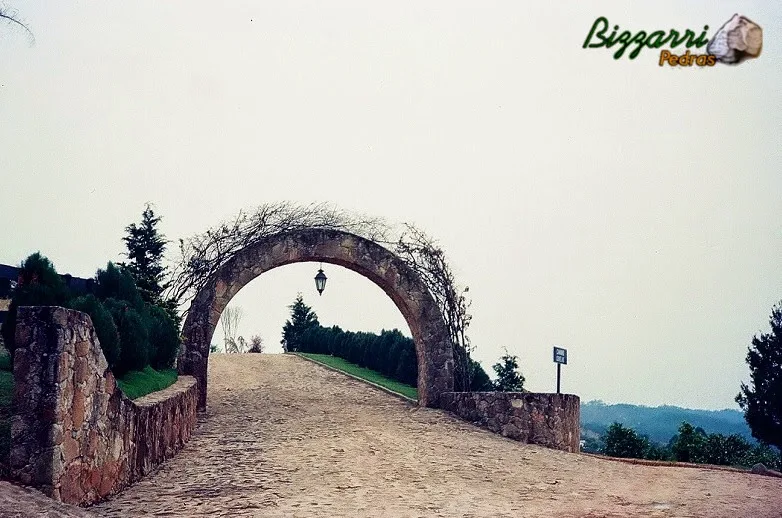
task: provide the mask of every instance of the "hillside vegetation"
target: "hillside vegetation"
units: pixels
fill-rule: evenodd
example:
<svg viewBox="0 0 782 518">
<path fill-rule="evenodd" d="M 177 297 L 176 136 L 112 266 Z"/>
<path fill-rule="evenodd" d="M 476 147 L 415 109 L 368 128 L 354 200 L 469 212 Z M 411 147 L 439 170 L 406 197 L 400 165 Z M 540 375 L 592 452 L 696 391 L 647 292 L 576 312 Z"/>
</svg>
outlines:
<svg viewBox="0 0 782 518">
<path fill-rule="evenodd" d="M 618 422 L 635 430 L 640 434 L 645 435 L 653 442 L 667 444 L 671 437 L 677 434 L 679 426 L 685 421 L 696 427 L 700 427 L 712 433 L 719 433 L 725 435 L 737 434 L 754 443 L 754 439 L 741 411 L 728 409 L 715 411 L 683 408 L 675 406 L 650 407 L 630 404 L 606 404 L 598 400 L 581 403 L 581 425 L 586 437 L 597 435 L 603 435 L 612 422 Z"/>
</svg>

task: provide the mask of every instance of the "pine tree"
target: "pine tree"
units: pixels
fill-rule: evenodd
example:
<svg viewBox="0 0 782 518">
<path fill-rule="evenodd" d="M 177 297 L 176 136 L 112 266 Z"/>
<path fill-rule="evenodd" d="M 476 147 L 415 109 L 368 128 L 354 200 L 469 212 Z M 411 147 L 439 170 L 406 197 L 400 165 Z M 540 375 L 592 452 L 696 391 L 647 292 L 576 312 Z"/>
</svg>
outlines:
<svg viewBox="0 0 782 518">
<path fill-rule="evenodd" d="M 285 352 L 298 350 L 300 346 L 301 337 L 307 330 L 320 325 L 317 316 L 310 307 L 305 304 L 300 292 L 292 305 L 288 306 L 291 311 L 291 318 L 284 324 L 281 343 Z"/>
<path fill-rule="evenodd" d="M 131 223 L 125 230 L 127 234 L 123 239 L 128 250 L 127 255 L 129 262 L 120 265 L 132 275 L 144 301 L 153 304 L 162 305 L 161 295 L 166 286 L 163 281 L 163 276 L 166 270 L 162 263 L 163 256 L 167 242 L 164 235 L 160 233 L 157 227 L 162 218 L 156 215 L 148 203 L 142 213 L 142 219 L 140 224 Z"/>
<path fill-rule="evenodd" d="M 748 348 L 746 361 L 750 369 L 750 386 L 742 383 L 740 392 L 736 397 L 737 402 L 745 413 L 745 418 L 755 438 L 762 442 L 773 445 L 780 449 L 780 461 L 782 465 L 782 301 L 773 308 L 770 318 L 771 333 L 753 337 L 752 346 Z"/>
<path fill-rule="evenodd" d="M 497 379 L 495 383 L 495 390 L 505 392 L 519 392 L 523 391 L 523 386 L 525 379 L 523 375 L 518 370 L 518 358 L 514 355 L 510 355 L 507 350 L 501 358 L 501 362 L 493 365 L 493 369 L 497 375 Z"/>
</svg>

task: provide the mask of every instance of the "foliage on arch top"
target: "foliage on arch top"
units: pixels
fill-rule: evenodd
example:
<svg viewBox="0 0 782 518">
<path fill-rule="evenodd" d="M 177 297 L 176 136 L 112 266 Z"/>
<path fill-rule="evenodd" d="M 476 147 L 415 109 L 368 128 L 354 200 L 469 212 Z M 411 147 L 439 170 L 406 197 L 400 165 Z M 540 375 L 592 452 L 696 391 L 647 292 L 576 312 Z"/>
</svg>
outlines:
<svg viewBox="0 0 782 518">
<path fill-rule="evenodd" d="M 423 231 L 411 224 L 392 225 L 382 219 L 351 213 L 325 203 L 301 205 L 290 202 L 263 204 L 252 212 L 241 211 L 232 219 L 186 239 L 180 239 L 180 256 L 171 271 L 171 280 L 167 295 L 182 305 L 191 299 L 223 265 L 245 248 L 277 235 L 312 229 L 340 231 L 354 234 L 385 248 L 400 258 L 405 264 L 419 275 L 439 307 L 453 344 L 457 370 L 456 376 L 457 390 L 460 385 L 469 387 L 471 372 L 469 357 L 473 349 L 466 331 L 472 318 L 469 312 L 470 303 L 466 295 L 468 288 L 459 288 L 443 251 L 437 243 Z"/>
</svg>

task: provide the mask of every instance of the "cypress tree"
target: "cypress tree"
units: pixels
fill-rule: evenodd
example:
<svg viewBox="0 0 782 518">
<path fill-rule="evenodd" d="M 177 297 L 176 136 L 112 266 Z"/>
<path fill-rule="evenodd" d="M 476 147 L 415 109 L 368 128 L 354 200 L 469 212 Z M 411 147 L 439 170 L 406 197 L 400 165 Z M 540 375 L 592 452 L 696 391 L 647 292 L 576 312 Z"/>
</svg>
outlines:
<svg viewBox="0 0 782 518">
<path fill-rule="evenodd" d="M 127 235 L 122 238 L 127 248 L 128 263 L 120 265 L 129 272 L 135 281 L 144 302 L 160 305 L 162 301 L 161 295 L 166 286 L 163 282 L 163 276 L 166 270 L 162 263 L 167 242 L 164 235 L 160 233 L 157 227 L 162 218 L 156 215 L 148 203 L 142 213 L 142 221 L 138 224 L 132 223 L 125 228 Z"/>
<path fill-rule="evenodd" d="M 296 298 L 293 304 L 289 306 L 291 313 L 290 319 L 284 324 L 281 343 L 285 352 L 292 351 L 298 351 L 301 346 L 301 340 L 304 333 L 309 329 L 320 325 L 317 316 L 308 305 L 304 303 L 301 293 L 299 293 Z"/>
<path fill-rule="evenodd" d="M 771 333 L 763 333 L 752 338 L 752 344 L 748 349 L 746 361 L 750 369 L 750 385 L 742 383 L 740 392 L 735 399 L 745 413 L 745 419 L 751 430 L 753 437 L 764 443 L 776 446 L 779 450 L 780 458 L 779 462 L 782 466 L 782 301 L 772 309 L 769 322 L 771 329 Z"/>
</svg>

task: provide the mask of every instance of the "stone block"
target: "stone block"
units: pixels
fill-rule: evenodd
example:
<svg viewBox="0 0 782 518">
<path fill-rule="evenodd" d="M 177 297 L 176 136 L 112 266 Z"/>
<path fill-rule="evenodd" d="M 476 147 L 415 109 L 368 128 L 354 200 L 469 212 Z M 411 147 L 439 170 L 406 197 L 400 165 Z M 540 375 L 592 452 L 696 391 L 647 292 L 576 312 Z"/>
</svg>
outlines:
<svg viewBox="0 0 782 518">
<path fill-rule="evenodd" d="M 86 383 L 88 379 L 92 377 L 94 373 L 94 369 L 92 369 L 90 363 L 86 357 L 82 356 L 76 359 L 74 367 L 73 379 L 76 384 L 81 384 Z"/>
<path fill-rule="evenodd" d="M 85 333 L 84 338 L 87 338 L 75 342 L 74 347 L 74 352 L 77 357 L 86 357 L 89 355 L 91 348 L 91 343 L 89 340 L 89 333 Z"/>
<path fill-rule="evenodd" d="M 80 443 L 75 439 L 69 436 L 64 439 L 62 445 L 62 449 L 64 461 L 67 464 L 71 463 L 72 461 L 80 456 Z"/>
<path fill-rule="evenodd" d="M 87 399 L 82 387 L 77 386 L 74 391 L 71 405 L 70 406 L 70 412 L 73 429 L 80 429 L 83 423 L 84 423 L 85 415 L 88 411 L 86 399 Z"/>
</svg>

